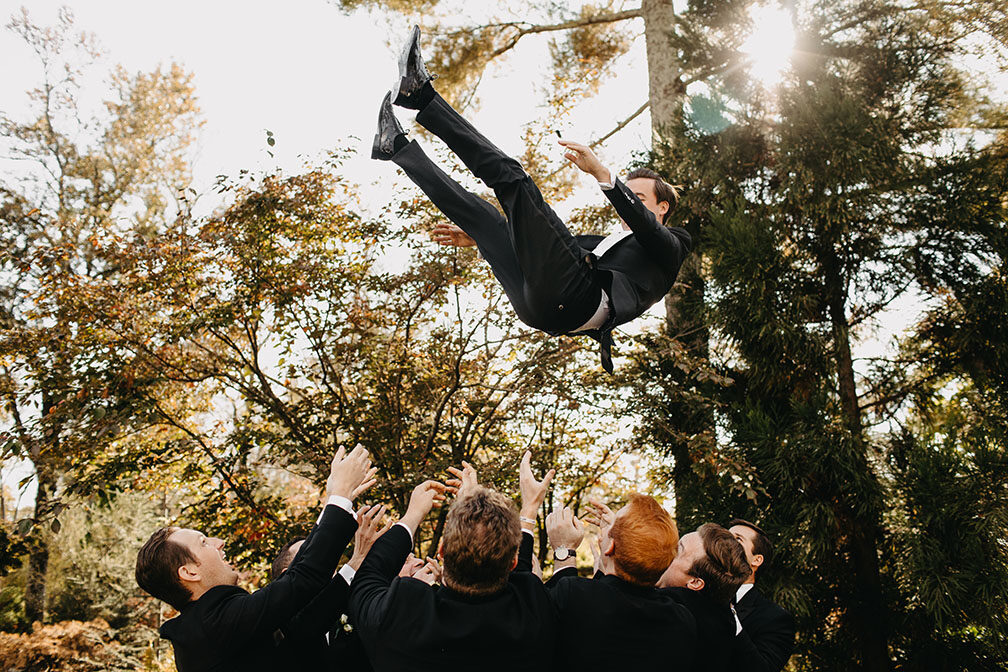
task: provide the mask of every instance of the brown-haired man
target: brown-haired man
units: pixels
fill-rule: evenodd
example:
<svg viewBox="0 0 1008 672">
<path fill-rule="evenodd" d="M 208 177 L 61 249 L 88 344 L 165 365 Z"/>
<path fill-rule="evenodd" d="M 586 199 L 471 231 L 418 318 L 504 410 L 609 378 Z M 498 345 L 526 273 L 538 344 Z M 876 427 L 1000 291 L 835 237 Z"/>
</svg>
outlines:
<svg viewBox="0 0 1008 672">
<path fill-rule="evenodd" d="M 326 486 L 326 504 L 316 527 L 306 540 L 297 557 L 282 577 L 251 594 L 238 587 L 238 573 L 226 560 L 221 539 L 207 537 L 196 530 L 168 527 L 155 531 L 137 554 L 136 579 L 141 588 L 179 610 L 180 614 L 160 627 L 161 636 L 172 641 L 178 672 L 191 672 L 230 670 L 275 670 L 277 665 L 275 639 L 276 632 L 310 602 L 330 581 L 343 552 L 357 527 L 350 499 L 374 484 L 374 473 L 367 451 L 358 445 L 348 456 L 341 447 L 332 463 Z"/>
<path fill-rule="evenodd" d="M 600 538 L 601 552 L 612 560 L 612 573 L 586 579 L 564 569 L 573 565 L 573 557 L 569 553 L 580 545 L 585 532 L 569 508 L 552 512 L 546 519 L 549 542 L 554 549 L 555 575 L 563 575 L 547 584 L 560 616 L 558 650 L 565 665 L 571 669 L 692 670 L 696 656 L 697 624 L 689 610 L 671 595 L 656 588 L 655 584 L 676 555 L 679 538 L 675 522 L 653 497 L 634 494 L 615 515 L 611 526 L 603 526 Z M 586 618 L 589 623 L 599 618 L 605 625 L 605 632 L 585 647 Z"/>
<path fill-rule="evenodd" d="M 375 671 L 432 670 L 553 670 L 556 614 L 541 580 L 529 571 L 515 572 L 521 538 L 520 517 L 534 516 L 547 490 L 549 479 L 523 484 L 522 516 L 508 497 L 477 484 L 475 471 L 466 464 L 458 473 L 458 494 L 446 517 L 440 551 L 443 558 L 443 587 L 432 586 L 413 578 L 396 576 L 413 545 L 413 535 L 434 504 L 443 499 L 447 486 L 430 480 L 414 488 L 405 516 L 376 542 L 355 577 L 349 601 L 354 621 Z"/>
<path fill-rule="evenodd" d="M 757 571 L 765 571 L 770 566 L 773 556 L 773 548 L 768 536 L 759 526 L 742 519 L 733 519 L 729 524 L 729 530 L 741 544 L 745 552 L 751 573 L 744 583 L 738 588 L 734 597 L 735 609 L 741 625 L 737 645 L 737 659 L 740 665 L 755 672 L 778 672 L 784 668 L 794 648 L 795 628 L 794 620 L 789 613 L 764 596 L 755 585 Z"/>
<path fill-rule="evenodd" d="M 654 173 L 636 175 L 625 184 L 604 167 L 589 147 L 561 139 L 566 158 L 582 171 L 594 177 L 623 222 L 625 229 L 608 236 L 574 236 L 543 198 L 537 186 L 517 161 L 505 154 L 464 119 L 435 91 L 419 51 L 419 28 L 415 28 L 400 57 L 400 81 L 382 102 L 372 158 L 394 161 L 452 222 L 435 228 L 434 240 L 445 245 L 476 246 L 500 283 L 519 318 L 528 325 L 551 334 L 583 334 L 600 341 L 602 365 L 611 373 L 612 329 L 639 316 L 669 293 L 692 242 L 684 228 L 663 226 L 675 202 L 675 191 Z M 438 168 L 415 142 L 408 141 L 392 110 L 392 104 L 418 110 L 416 121 L 445 142 L 475 176 L 492 188 L 505 214 L 501 215 L 494 206 L 469 192 Z"/>
<path fill-rule="evenodd" d="M 748 576 L 749 568 L 744 551 L 739 543 L 729 531 L 714 523 L 707 523 L 680 538 L 677 556 L 658 580 L 658 586 L 667 589 L 668 593 L 688 608 L 696 620 L 698 651 L 704 652 L 702 656 L 703 670 L 730 670 L 736 635 L 736 621 L 731 609 L 731 600 L 739 586 Z"/>
</svg>

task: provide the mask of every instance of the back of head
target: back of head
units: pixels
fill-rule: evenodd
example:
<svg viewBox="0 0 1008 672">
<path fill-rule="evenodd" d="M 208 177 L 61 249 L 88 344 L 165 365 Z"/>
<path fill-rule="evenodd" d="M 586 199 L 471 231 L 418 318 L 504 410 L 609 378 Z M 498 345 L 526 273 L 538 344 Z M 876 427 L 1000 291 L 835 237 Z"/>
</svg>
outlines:
<svg viewBox="0 0 1008 672">
<path fill-rule="evenodd" d="M 653 180 L 656 202 L 667 202 L 669 205 L 668 209 L 664 215 L 662 223 L 665 224 L 679 200 L 679 195 L 677 189 L 666 181 L 660 174 L 655 171 L 648 168 L 636 168 L 626 176 L 626 180 L 641 178 L 645 178 Z"/>
<path fill-rule="evenodd" d="M 771 564 L 773 557 L 773 547 L 768 535 L 757 525 L 743 519 L 736 518 L 731 520 L 728 524 L 729 529 L 736 526 L 742 526 L 752 530 L 752 554 L 762 556 L 762 562 L 759 567 L 761 575 L 765 575 Z"/>
<path fill-rule="evenodd" d="M 618 575 L 636 584 L 653 586 L 676 556 L 679 537 L 676 525 L 670 514 L 652 497 L 633 493 L 622 513 L 618 515 L 609 532 L 609 536 L 615 543 L 613 562 Z"/>
<path fill-rule="evenodd" d="M 728 604 L 741 584 L 748 578 L 751 572 L 745 552 L 740 543 L 728 530 L 714 523 L 706 523 L 698 528 L 697 532 L 703 542 L 704 554 L 695 561 L 689 573 L 704 580 L 703 592 L 720 604 Z"/>
<path fill-rule="evenodd" d="M 190 591 L 182 585 L 178 572 L 179 568 L 188 563 L 197 561 L 187 548 L 169 538 L 178 528 L 170 526 L 155 531 L 143 546 L 138 553 L 135 571 L 135 577 L 139 586 L 152 596 L 169 604 L 177 610 L 181 610 L 192 598 Z"/>
<path fill-rule="evenodd" d="M 289 567 L 295 557 L 296 553 L 293 547 L 300 542 L 304 542 L 305 538 L 296 538 L 286 543 L 279 551 L 271 566 L 270 573 L 270 580 L 273 581 L 280 577 Z"/>
<path fill-rule="evenodd" d="M 444 584 L 457 592 L 474 595 L 493 593 L 504 587 L 514 563 L 521 537 L 519 514 L 513 502 L 499 492 L 480 486 L 453 503 L 446 517 L 442 543 Z"/>
</svg>

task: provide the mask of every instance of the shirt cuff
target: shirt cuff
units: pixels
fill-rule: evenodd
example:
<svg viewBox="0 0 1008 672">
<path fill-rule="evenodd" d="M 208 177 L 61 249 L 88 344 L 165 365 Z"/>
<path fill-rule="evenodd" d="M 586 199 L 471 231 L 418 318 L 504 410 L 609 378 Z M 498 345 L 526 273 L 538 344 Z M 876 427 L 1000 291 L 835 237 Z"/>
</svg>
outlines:
<svg viewBox="0 0 1008 672">
<path fill-rule="evenodd" d="M 337 495 L 330 495 L 325 505 L 316 522 L 317 525 L 320 522 L 325 509 L 325 506 L 332 505 L 339 507 L 346 511 L 357 521 L 357 516 L 353 509 L 352 503 L 348 498 Z"/>
<path fill-rule="evenodd" d="M 396 523 L 396 525 L 401 526 L 407 531 L 410 537 L 411 542 L 412 544 L 413 538 L 413 530 L 410 529 L 410 527 L 401 521 L 400 521 Z"/>
<path fill-rule="evenodd" d="M 338 573 L 346 582 L 348 586 L 351 585 L 356 572 L 356 570 L 348 564 L 345 564 L 339 569 Z"/>
<path fill-rule="evenodd" d="M 602 190 L 610 190 L 615 188 L 615 184 L 617 177 L 610 168 L 609 170 L 610 182 L 604 182 L 600 181 L 598 182 L 599 186 Z"/>
</svg>

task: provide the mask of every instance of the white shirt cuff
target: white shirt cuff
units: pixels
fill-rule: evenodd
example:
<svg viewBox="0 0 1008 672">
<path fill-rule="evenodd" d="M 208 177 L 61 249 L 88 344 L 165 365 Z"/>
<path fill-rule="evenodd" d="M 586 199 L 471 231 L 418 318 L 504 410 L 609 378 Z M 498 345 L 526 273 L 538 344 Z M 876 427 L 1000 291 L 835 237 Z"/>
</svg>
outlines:
<svg viewBox="0 0 1008 672">
<path fill-rule="evenodd" d="M 401 526 L 405 529 L 406 529 L 409 534 L 412 544 L 413 538 L 413 530 L 410 529 L 410 527 L 401 521 L 400 521 L 395 524 Z"/>
<path fill-rule="evenodd" d="M 344 564 L 338 571 L 338 573 L 346 582 L 348 586 L 351 585 L 356 572 L 356 570 L 348 564 Z"/>
<path fill-rule="evenodd" d="M 330 505 L 334 505 L 345 510 L 353 516 L 354 520 L 357 520 L 357 516 L 353 509 L 352 503 L 348 498 L 337 495 L 330 495 L 324 506 L 322 511 L 317 519 L 316 524 L 320 522 L 326 506 Z"/>
<path fill-rule="evenodd" d="M 609 170 L 610 182 L 605 182 L 599 181 L 598 183 L 600 188 L 604 190 L 610 190 L 614 188 L 617 177 L 610 168 Z"/>
</svg>

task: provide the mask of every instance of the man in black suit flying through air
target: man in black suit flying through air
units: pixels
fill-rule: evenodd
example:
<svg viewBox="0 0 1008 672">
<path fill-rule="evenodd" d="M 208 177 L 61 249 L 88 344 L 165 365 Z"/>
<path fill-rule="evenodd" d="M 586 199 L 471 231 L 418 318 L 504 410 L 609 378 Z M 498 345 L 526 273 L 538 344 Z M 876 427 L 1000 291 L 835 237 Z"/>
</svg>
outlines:
<svg viewBox="0 0 1008 672">
<path fill-rule="evenodd" d="M 435 91 L 419 50 L 419 30 L 416 26 L 400 57 L 398 86 L 382 102 L 372 158 L 394 161 L 456 226 L 441 226 L 434 238 L 445 245 L 477 246 L 506 293 L 519 318 L 528 325 L 554 335 L 582 333 L 600 341 L 603 367 L 611 373 L 612 329 L 634 319 L 663 298 L 671 288 L 690 247 L 690 236 L 683 228 L 663 226 L 676 199 L 675 191 L 655 173 L 644 170 L 635 171 L 625 185 L 607 170 L 587 146 L 563 140 L 565 156 L 581 170 L 595 177 L 623 222 L 625 230 L 611 236 L 574 236 L 543 198 L 536 185 L 516 160 L 507 156 L 463 118 Z M 391 104 L 418 110 L 417 122 L 442 139 L 474 174 L 492 188 L 504 212 L 504 217 L 492 205 L 464 189 L 430 161 L 416 142 L 409 142 L 392 111 Z"/>
</svg>

